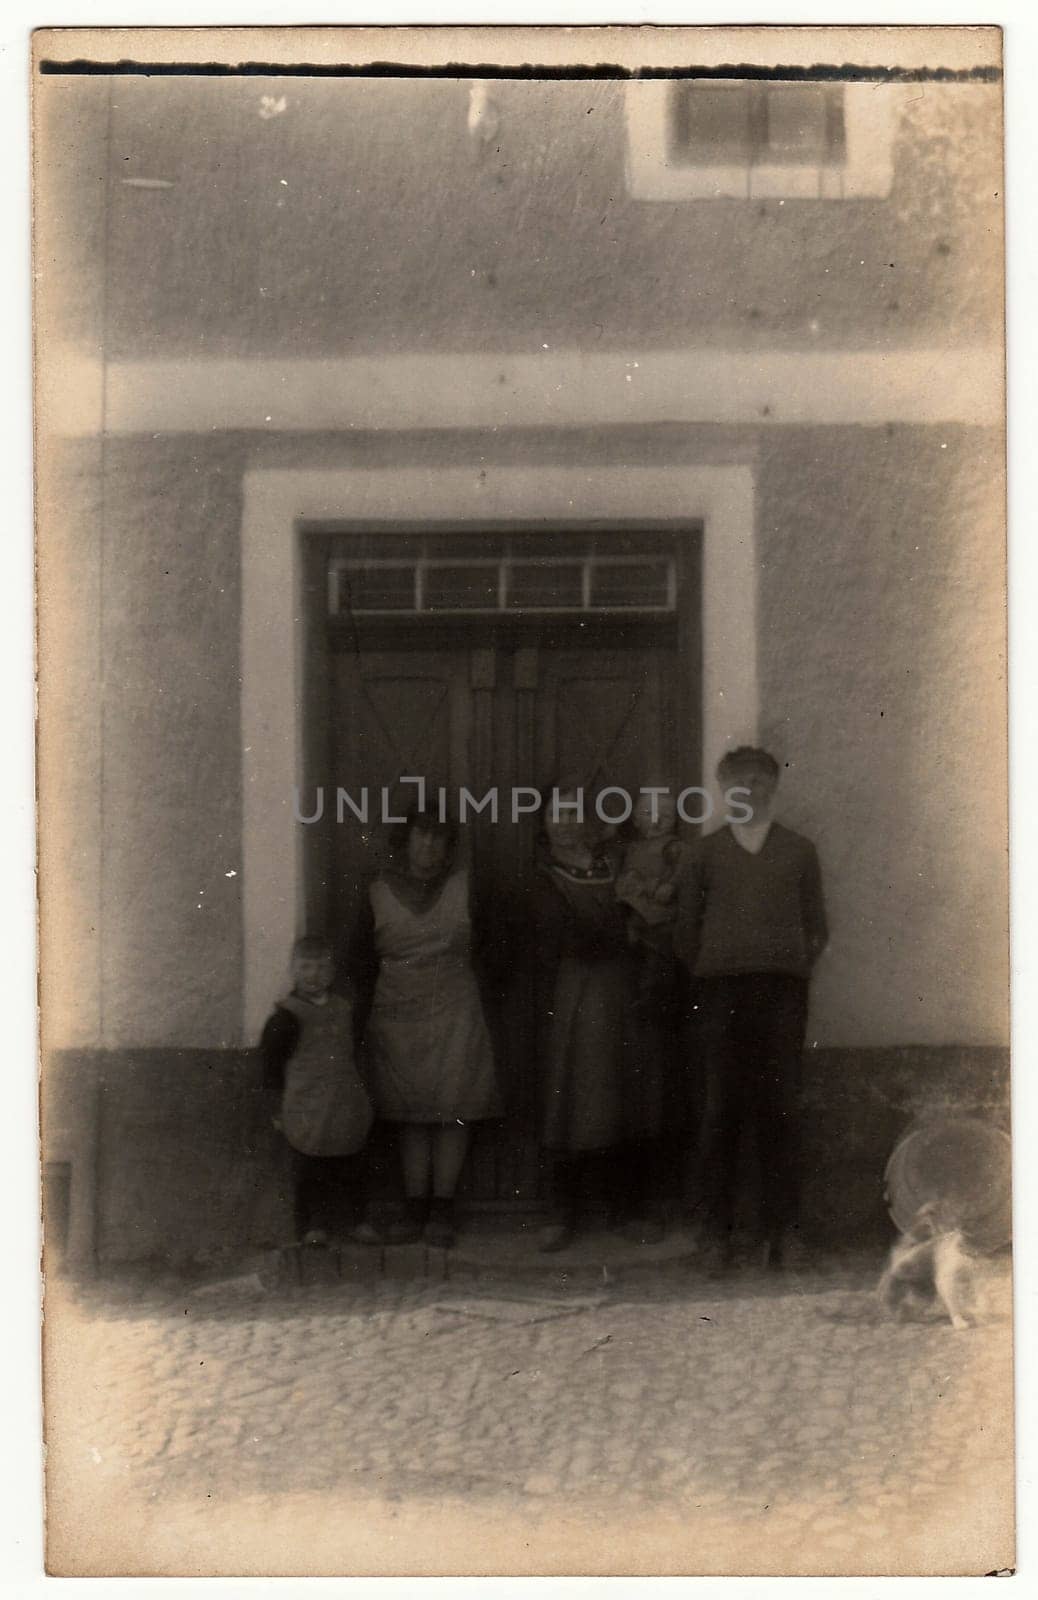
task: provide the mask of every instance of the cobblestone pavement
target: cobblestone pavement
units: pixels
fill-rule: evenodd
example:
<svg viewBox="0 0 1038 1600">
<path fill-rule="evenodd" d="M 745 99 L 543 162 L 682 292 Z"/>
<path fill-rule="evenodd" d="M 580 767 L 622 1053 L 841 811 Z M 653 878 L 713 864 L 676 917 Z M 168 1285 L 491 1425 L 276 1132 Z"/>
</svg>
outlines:
<svg viewBox="0 0 1038 1600">
<path fill-rule="evenodd" d="M 876 1264 L 773 1278 L 745 1273 L 719 1285 L 681 1266 L 643 1282 L 560 1291 L 550 1285 L 373 1281 L 265 1289 L 256 1278 L 208 1291 L 113 1285 L 51 1295 L 47 1331 L 51 1570 L 92 1572 L 744 1572 L 982 1571 L 1011 1564 L 1011 1364 L 1008 1274 L 997 1276 L 986 1323 L 962 1334 L 938 1322 L 894 1324 L 880 1318 L 870 1292 Z"/>
</svg>

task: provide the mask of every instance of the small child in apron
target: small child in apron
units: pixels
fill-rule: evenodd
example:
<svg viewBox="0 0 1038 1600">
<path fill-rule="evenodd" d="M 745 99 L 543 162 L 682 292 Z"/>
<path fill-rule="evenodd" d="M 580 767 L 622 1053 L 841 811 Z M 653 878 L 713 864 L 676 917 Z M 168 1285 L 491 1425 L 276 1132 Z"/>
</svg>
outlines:
<svg viewBox="0 0 1038 1600">
<path fill-rule="evenodd" d="M 309 937 L 297 941 L 293 950 L 291 993 L 276 1005 L 264 1028 L 260 1043 L 264 1064 L 264 1086 L 273 1121 L 291 1149 L 294 1214 L 297 1241 L 311 1245 L 325 1245 L 332 1234 L 341 1233 L 344 1211 L 352 1212 L 348 1235 L 360 1242 L 377 1242 L 377 1235 L 363 1221 L 363 1149 L 373 1120 L 372 1106 L 355 1066 L 353 1006 L 351 1000 L 331 990 L 335 969 L 331 948 L 324 939 Z"/>
</svg>

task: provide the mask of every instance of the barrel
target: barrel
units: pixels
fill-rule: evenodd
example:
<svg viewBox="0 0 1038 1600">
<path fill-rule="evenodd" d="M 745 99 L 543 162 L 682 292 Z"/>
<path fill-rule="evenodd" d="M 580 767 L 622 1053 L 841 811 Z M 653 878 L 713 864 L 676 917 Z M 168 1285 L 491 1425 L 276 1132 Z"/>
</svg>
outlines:
<svg viewBox="0 0 1038 1600">
<path fill-rule="evenodd" d="M 1004 1247 L 1011 1239 L 1011 1145 L 1006 1132 L 980 1119 L 971 1117 L 945 1117 L 916 1124 L 903 1136 L 889 1159 L 884 1176 L 886 1202 L 894 1223 L 902 1233 L 909 1232 L 921 1208 L 928 1203 L 940 1203 L 942 1217 L 960 1230 L 972 1248 L 989 1253 Z"/>
</svg>

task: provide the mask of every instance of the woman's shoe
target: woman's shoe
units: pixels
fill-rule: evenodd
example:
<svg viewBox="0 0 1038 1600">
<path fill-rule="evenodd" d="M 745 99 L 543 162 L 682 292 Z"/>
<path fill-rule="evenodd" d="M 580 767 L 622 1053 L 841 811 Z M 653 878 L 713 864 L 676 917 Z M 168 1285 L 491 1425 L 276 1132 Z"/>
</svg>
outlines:
<svg viewBox="0 0 1038 1600">
<path fill-rule="evenodd" d="M 399 1246 L 419 1242 L 423 1236 L 423 1229 L 421 1225 L 407 1218 L 401 1218 L 388 1224 L 382 1236 L 382 1242 L 390 1246 Z"/>
<path fill-rule="evenodd" d="M 383 1234 L 369 1221 L 364 1220 L 358 1223 L 349 1229 L 347 1237 L 351 1243 L 367 1246 L 381 1246 L 384 1242 Z"/>
<path fill-rule="evenodd" d="M 434 1197 L 431 1204 L 429 1218 L 425 1225 L 423 1237 L 426 1244 L 431 1247 L 441 1249 L 450 1249 L 455 1243 L 455 1232 L 453 1216 L 453 1201 L 449 1199 Z"/>
<path fill-rule="evenodd" d="M 453 1225 L 448 1221 L 442 1218 L 432 1217 L 426 1225 L 423 1234 L 424 1242 L 432 1248 L 445 1249 L 451 1249 L 455 1242 L 455 1231 Z"/>
<path fill-rule="evenodd" d="M 418 1242 L 422 1239 L 429 1212 L 429 1201 L 424 1197 L 407 1197 L 402 1215 L 398 1215 L 387 1225 L 383 1237 L 386 1245 L 404 1245 Z"/>
<path fill-rule="evenodd" d="M 558 1221 L 549 1224 L 542 1228 L 538 1236 L 537 1248 L 540 1253 L 554 1253 L 565 1249 L 573 1239 L 574 1231 L 572 1224 L 565 1221 Z"/>
</svg>

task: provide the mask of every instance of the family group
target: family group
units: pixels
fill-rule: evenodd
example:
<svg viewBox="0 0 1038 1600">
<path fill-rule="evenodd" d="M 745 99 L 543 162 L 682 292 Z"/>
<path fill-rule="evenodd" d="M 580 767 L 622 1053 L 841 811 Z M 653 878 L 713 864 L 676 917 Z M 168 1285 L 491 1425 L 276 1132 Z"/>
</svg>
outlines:
<svg viewBox="0 0 1038 1600">
<path fill-rule="evenodd" d="M 502 998 L 519 985 L 529 1008 L 530 1072 L 536 1073 L 540 1145 L 549 1201 L 537 1241 L 543 1251 L 563 1250 L 594 1212 L 641 1241 L 659 1239 L 674 1215 L 696 1214 L 706 1251 L 720 1262 L 730 1258 L 745 1164 L 740 1154 L 744 1130 L 753 1131 L 759 1242 L 768 1264 L 778 1266 L 797 1239 L 800 1161 L 798 1105 L 810 975 L 828 940 L 821 874 L 815 846 L 774 818 L 780 766 L 766 750 L 744 745 L 725 754 L 716 771 L 720 784 L 745 790 L 747 818 L 691 840 L 679 836 L 673 802 L 643 796 L 626 831 L 582 821 L 565 784 L 548 789 L 538 816 L 537 869 L 518 918 L 484 903 L 459 855 L 459 828 L 449 817 L 417 805 L 397 828 L 390 861 L 365 888 L 362 913 L 345 945 L 308 935 L 293 950 L 293 990 L 275 1006 L 260 1040 L 270 1113 L 291 1150 L 296 1221 L 300 1240 L 321 1244 L 329 1234 L 331 1197 L 345 1185 L 354 1192 L 353 1238 L 372 1243 L 455 1243 L 455 1195 L 476 1125 L 506 1113 L 493 1039 L 500 1032 Z M 392 1215 L 375 1226 L 365 1191 L 364 1149 L 375 1120 L 396 1130 L 400 1190 Z"/>
</svg>

